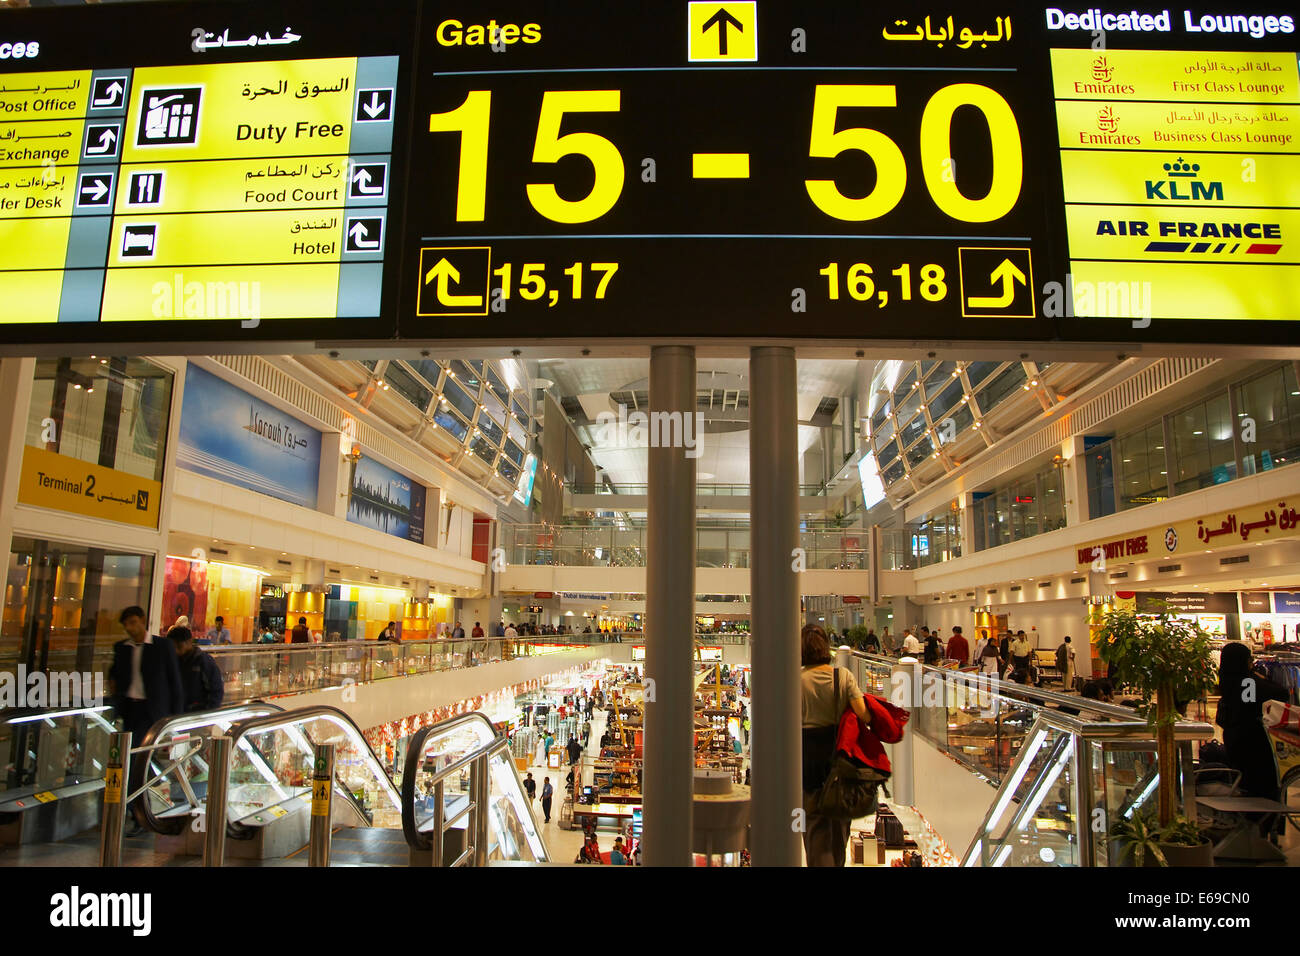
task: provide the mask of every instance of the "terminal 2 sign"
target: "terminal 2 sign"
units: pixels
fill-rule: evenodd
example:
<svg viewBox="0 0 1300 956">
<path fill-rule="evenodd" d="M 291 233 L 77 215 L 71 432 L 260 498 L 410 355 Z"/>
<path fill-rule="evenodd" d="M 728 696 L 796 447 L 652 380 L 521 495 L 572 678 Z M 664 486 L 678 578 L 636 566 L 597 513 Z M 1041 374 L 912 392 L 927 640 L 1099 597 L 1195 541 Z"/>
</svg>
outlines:
<svg viewBox="0 0 1300 956">
<path fill-rule="evenodd" d="M 1300 285 L 1300 149 L 1295 16 L 1282 8 L 1079 10 L 1012 2 L 889 8 L 842 0 L 682 0 L 651 7 L 577 0 L 483 4 L 408 0 L 372 9 L 330 3 L 156 4 L 6 12 L 0 22 L 0 141 L 0 348 L 92 346 L 111 342 L 383 344 L 478 340 L 645 338 L 752 340 L 1295 343 L 1293 290 Z"/>
</svg>

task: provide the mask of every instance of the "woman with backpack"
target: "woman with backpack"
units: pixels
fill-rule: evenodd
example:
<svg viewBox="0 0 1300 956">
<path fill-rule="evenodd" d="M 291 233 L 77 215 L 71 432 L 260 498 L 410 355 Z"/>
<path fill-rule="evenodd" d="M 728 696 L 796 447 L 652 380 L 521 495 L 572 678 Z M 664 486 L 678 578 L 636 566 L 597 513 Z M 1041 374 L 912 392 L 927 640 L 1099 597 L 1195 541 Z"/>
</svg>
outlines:
<svg viewBox="0 0 1300 956">
<path fill-rule="evenodd" d="M 841 716 L 850 707 L 864 723 L 869 717 L 863 694 L 850 670 L 834 667 L 826 634 L 819 625 L 807 625 L 801 631 L 802 771 L 803 803 L 806 815 L 803 843 L 808 866 L 844 866 L 851 820 L 826 816 L 809 809 L 827 778 Z"/>
</svg>

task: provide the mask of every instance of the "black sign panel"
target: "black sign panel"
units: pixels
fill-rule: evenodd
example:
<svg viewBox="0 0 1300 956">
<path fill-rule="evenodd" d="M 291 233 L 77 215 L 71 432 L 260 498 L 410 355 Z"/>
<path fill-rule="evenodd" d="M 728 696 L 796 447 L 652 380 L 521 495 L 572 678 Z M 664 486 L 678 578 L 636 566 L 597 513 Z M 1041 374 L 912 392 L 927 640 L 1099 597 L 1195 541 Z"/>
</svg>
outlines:
<svg viewBox="0 0 1300 956">
<path fill-rule="evenodd" d="M 1136 596 L 1137 609 L 1139 613 L 1158 613 L 1167 608 L 1170 612 L 1207 613 L 1230 613 L 1234 614 L 1238 612 L 1238 600 L 1236 592 L 1215 593 L 1181 592 L 1139 592 Z"/>
<path fill-rule="evenodd" d="M 922 18 L 904 29 L 891 11 L 856 3 L 684 3 L 647 8 L 584 2 L 494 6 L 492 21 L 449 3 L 427 7 L 417 82 L 415 127 L 402 330 L 404 337 L 789 336 L 902 339 L 927 336 L 1010 339 L 1051 338 L 1034 290 L 1046 265 L 1042 206 L 1032 188 L 1041 125 L 1030 120 L 1042 78 L 1032 65 L 1033 30 L 1009 7 Z M 458 268 L 459 282 L 429 263 L 455 263 L 458 248 L 476 251 L 474 271 Z"/>
</svg>

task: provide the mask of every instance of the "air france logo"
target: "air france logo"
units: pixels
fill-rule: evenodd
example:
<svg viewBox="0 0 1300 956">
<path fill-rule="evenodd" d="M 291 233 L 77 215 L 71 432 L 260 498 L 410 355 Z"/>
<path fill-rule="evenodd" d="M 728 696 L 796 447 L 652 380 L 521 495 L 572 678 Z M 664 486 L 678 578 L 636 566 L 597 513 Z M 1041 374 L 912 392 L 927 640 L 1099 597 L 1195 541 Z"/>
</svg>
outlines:
<svg viewBox="0 0 1300 956">
<path fill-rule="evenodd" d="M 130 928 L 136 937 L 148 936 L 151 932 L 151 893 L 105 893 L 81 892 L 75 884 L 68 893 L 56 893 L 51 898 L 50 925 L 57 928 Z"/>
</svg>

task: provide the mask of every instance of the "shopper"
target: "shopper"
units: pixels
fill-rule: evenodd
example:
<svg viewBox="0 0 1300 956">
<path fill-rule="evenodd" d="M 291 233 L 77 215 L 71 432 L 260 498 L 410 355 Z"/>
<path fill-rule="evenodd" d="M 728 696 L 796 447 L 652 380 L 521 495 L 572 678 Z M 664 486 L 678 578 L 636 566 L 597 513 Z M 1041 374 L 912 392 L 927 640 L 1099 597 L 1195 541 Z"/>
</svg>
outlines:
<svg viewBox="0 0 1300 956">
<path fill-rule="evenodd" d="M 476 621 L 472 630 L 471 635 L 472 639 L 479 639 L 484 637 L 484 631 L 481 626 L 480 622 Z"/>
<path fill-rule="evenodd" d="M 452 634 L 453 639 L 458 640 L 463 640 L 465 637 L 465 631 L 460 621 L 457 621 Z"/>
<path fill-rule="evenodd" d="M 544 778 L 541 796 L 542 807 L 544 815 L 544 822 L 549 824 L 552 805 L 553 793 L 553 788 L 548 777 Z"/>
<path fill-rule="evenodd" d="M 1010 630 L 1003 632 L 998 644 L 999 656 L 1004 661 L 1010 661 L 1010 646 L 1012 642 L 1012 636 Z"/>
<path fill-rule="evenodd" d="M 998 677 L 1003 671 L 1003 659 L 1000 655 L 998 644 L 990 637 L 984 640 L 978 659 L 980 673 L 992 677 Z"/>
<path fill-rule="evenodd" d="M 1064 688 L 1068 690 L 1074 687 L 1076 674 L 1075 670 L 1076 666 L 1075 651 L 1071 642 L 1071 637 L 1067 635 L 1056 651 L 1056 666 L 1062 677 Z"/>
<path fill-rule="evenodd" d="M 961 626 L 953 626 L 952 635 L 948 642 L 946 653 L 947 658 L 957 660 L 959 668 L 967 666 L 969 659 L 969 647 Z"/>
<path fill-rule="evenodd" d="M 928 665 L 937 665 L 942 658 L 942 651 L 940 646 L 940 642 L 936 634 L 929 634 L 925 640 L 923 656 L 923 662 Z"/>
<path fill-rule="evenodd" d="M 211 654 L 198 648 L 191 629 L 184 627 L 172 627 L 167 635 L 173 643 L 177 654 L 185 712 L 219 708 L 224 696 L 224 676 Z"/>
<path fill-rule="evenodd" d="M 566 752 L 569 758 L 571 767 L 576 763 L 582 752 L 582 746 L 574 737 L 570 737 L 568 744 L 566 746 Z"/>
<path fill-rule="evenodd" d="M 1021 684 L 1028 684 L 1030 680 L 1030 673 L 1032 648 L 1023 630 L 1017 632 L 1016 638 L 1010 645 L 1012 679 Z"/>
<path fill-rule="evenodd" d="M 503 636 L 507 638 L 515 638 L 519 635 L 513 623 L 509 623 L 504 629 Z"/>
<path fill-rule="evenodd" d="M 303 644 L 310 643 L 310 634 L 306 617 L 300 617 L 296 626 L 292 629 L 290 643 L 297 644 Z"/>
<path fill-rule="evenodd" d="M 864 650 L 868 653 L 879 655 L 881 651 L 881 647 L 879 639 L 873 630 L 869 630 L 864 642 Z"/>
<path fill-rule="evenodd" d="M 610 865 L 628 865 L 628 861 L 624 852 L 624 846 L 622 837 L 616 837 L 610 855 Z"/>
<path fill-rule="evenodd" d="M 495 627 L 494 632 L 494 637 L 505 637 L 505 626 L 503 621 L 499 621 Z"/>
<path fill-rule="evenodd" d="M 522 783 L 524 789 L 527 795 L 531 805 L 536 797 L 536 782 L 531 772 L 527 772 L 526 777 Z"/>
<path fill-rule="evenodd" d="M 222 644 L 228 645 L 232 643 L 232 638 L 230 630 L 224 624 L 224 618 L 221 616 L 216 616 L 214 620 L 214 626 L 207 631 L 207 636 L 209 643 Z M 188 630 L 188 625 L 182 625 Z"/>
<path fill-rule="evenodd" d="M 902 647 L 902 652 L 906 655 L 915 655 L 921 651 L 921 646 L 920 642 L 910 629 L 905 629 Z"/>
<path fill-rule="evenodd" d="M 377 640 L 382 641 L 386 641 L 397 642 L 399 639 L 397 635 L 396 623 L 390 620 L 382 632 L 378 635 Z"/>
<path fill-rule="evenodd" d="M 1241 791 L 1243 795 L 1277 801 L 1280 795 L 1277 764 L 1271 739 L 1262 721 L 1263 702 L 1270 700 L 1289 701 L 1289 694 L 1285 688 L 1252 669 L 1252 655 L 1249 647 L 1239 641 L 1227 641 L 1221 651 L 1219 681 L 1220 700 L 1216 717 L 1216 724 L 1223 729 L 1223 740 L 1227 764 L 1241 772 Z"/>
<path fill-rule="evenodd" d="M 144 608 L 132 605 L 122 611 L 118 619 L 128 636 L 114 645 L 112 662 L 108 674 L 114 709 L 125 730 L 132 733 L 132 746 L 140 746 L 155 722 L 185 711 L 185 700 L 181 682 L 179 665 L 173 642 L 149 635 Z M 138 790 L 143 782 L 146 758 L 139 754 L 130 764 L 128 792 Z M 131 833 L 140 832 L 138 820 Z M 132 809 L 139 809 L 137 800 Z"/>
<path fill-rule="evenodd" d="M 881 644 L 882 652 L 887 656 L 893 656 L 897 648 L 897 643 L 895 637 L 891 633 L 889 627 L 885 627 L 881 636 Z"/>
<path fill-rule="evenodd" d="M 840 718 L 850 706 L 862 721 L 869 719 L 863 695 L 851 671 L 833 666 L 831 653 L 825 633 L 818 625 L 807 625 L 801 631 L 802 765 L 803 803 L 806 815 L 803 843 L 808 866 L 844 866 L 851 820 L 821 815 L 808 809 L 827 778 Z"/>
</svg>

